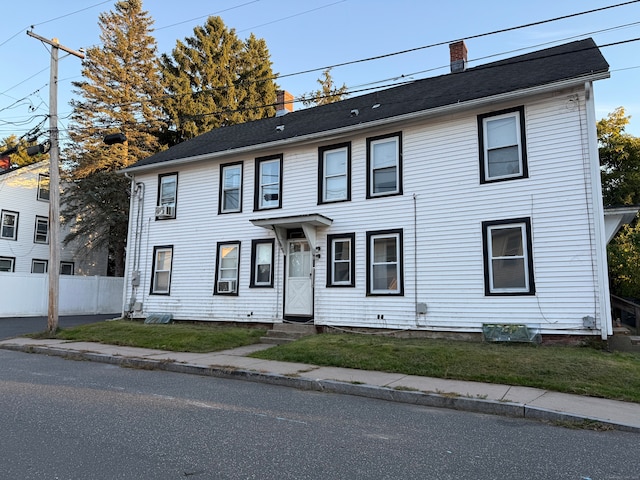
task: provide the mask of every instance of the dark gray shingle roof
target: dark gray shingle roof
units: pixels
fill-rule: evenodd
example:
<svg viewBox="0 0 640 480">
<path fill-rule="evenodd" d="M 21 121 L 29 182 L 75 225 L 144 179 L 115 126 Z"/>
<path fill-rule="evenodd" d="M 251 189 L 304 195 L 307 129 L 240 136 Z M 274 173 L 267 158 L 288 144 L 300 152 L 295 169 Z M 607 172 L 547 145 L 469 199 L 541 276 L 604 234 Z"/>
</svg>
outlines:
<svg viewBox="0 0 640 480">
<path fill-rule="evenodd" d="M 471 68 L 463 72 L 428 78 L 330 104 L 292 112 L 280 117 L 274 117 L 215 129 L 137 162 L 131 168 L 153 165 L 174 160 L 217 153 L 284 140 L 387 119 L 417 112 L 425 111 L 554 83 L 607 72 L 609 66 L 592 39 L 586 39 Z M 350 115 L 353 109 L 358 109 L 358 116 Z M 276 129 L 277 125 L 285 125 L 281 132 Z M 375 104 L 380 104 L 379 108 L 371 108 Z"/>
</svg>

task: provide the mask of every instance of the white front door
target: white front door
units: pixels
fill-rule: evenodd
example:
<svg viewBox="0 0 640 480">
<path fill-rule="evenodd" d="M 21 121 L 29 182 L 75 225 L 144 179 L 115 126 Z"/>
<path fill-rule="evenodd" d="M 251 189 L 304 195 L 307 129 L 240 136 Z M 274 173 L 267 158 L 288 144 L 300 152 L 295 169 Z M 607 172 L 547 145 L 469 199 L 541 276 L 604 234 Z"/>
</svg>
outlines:
<svg viewBox="0 0 640 480">
<path fill-rule="evenodd" d="M 287 242 L 286 274 L 285 311 L 285 316 L 312 316 L 313 312 L 313 292 L 312 257 L 309 243 L 303 239 L 292 239 Z"/>
</svg>

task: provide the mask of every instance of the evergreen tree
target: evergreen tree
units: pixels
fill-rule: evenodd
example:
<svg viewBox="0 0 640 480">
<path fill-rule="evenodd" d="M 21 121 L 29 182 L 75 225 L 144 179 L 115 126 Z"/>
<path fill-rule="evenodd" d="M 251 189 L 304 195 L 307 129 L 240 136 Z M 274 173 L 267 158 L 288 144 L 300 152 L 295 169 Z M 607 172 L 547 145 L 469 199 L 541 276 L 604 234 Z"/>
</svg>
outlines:
<svg viewBox="0 0 640 480">
<path fill-rule="evenodd" d="M 343 100 L 347 95 L 347 87 L 345 83 L 339 88 L 334 85 L 333 79 L 330 73 L 330 68 L 323 71 L 323 78 L 317 80 L 317 82 L 321 88 L 315 91 L 307 93 L 302 95 L 302 101 L 305 106 L 323 105 Z"/>
<path fill-rule="evenodd" d="M 270 57 L 265 41 L 251 36 L 244 44 L 237 36 L 234 29 L 228 30 L 220 17 L 211 16 L 203 26 L 194 27 L 194 34 L 183 41 L 177 41 L 171 55 L 163 54 L 161 58 L 164 93 L 162 107 L 170 121 L 168 136 L 172 145 L 219 127 L 271 116 L 275 113 L 276 86 L 273 80 Z"/>
<path fill-rule="evenodd" d="M 66 221 L 75 221 L 73 232 L 65 238 L 65 244 L 78 237 L 91 238 L 93 247 L 109 247 L 110 274 L 123 275 L 129 204 L 129 180 L 117 171 L 159 151 L 158 133 L 161 129 L 161 112 L 156 104 L 158 93 L 161 89 L 155 38 L 151 34 L 153 21 L 147 12 L 142 10 L 142 0 L 123 0 L 115 3 L 114 10 L 99 15 L 100 38 L 103 45 L 90 48 L 83 63 L 82 73 L 84 80 L 74 83 L 76 94 L 82 99 L 71 101 L 73 111 L 70 128 L 70 141 L 65 151 L 69 185 L 65 191 L 63 214 Z M 103 143 L 104 134 L 122 131 L 128 139 L 122 144 L 108 146 Z"/>
</svg>

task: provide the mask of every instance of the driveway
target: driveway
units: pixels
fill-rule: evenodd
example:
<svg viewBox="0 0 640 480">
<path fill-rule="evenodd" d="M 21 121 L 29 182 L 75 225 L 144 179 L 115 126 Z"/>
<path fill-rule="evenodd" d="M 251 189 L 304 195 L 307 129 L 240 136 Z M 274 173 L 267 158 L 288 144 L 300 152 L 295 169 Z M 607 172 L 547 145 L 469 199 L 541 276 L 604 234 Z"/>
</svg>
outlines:
<svg viewBox="0 0 640 480">
<path fill-rule="evenodd" d="M 0 318 L 0 339 L 5 339 L 20 336 L 25 334 L 44 331 L 47 327 L 47 316 L 42 317 L 14 317 Z M 100 314 L 96 315 L 59 316 L 59 327 L 65 328 L 102 321 L 114 318 L 119 318 L 120 314 Z"/>
</svg>

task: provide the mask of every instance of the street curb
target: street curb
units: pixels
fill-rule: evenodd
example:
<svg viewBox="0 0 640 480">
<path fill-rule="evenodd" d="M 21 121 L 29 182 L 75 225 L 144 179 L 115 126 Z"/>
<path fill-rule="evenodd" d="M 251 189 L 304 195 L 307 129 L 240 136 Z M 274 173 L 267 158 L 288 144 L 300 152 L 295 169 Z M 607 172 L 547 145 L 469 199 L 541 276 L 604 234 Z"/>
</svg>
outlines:
<svg viewBox="0 0 640 480">
<path fill-rule="evenodd" d="M 401 390 L 378 386 L 296 376 L 292 376 L 220 366 L 206 366 L 170 361 L 116 356 L 85 351 L 72 351 L 53 347 L 1 344 L 0 349 L 55 356 L 74 360 L 91 361 L 116 365 L 127 368 L 157 370 L 229 379 L 236 379 L 319 392 L 343 394 L 416 405 L 527 419 L 545 422 L 557 422 L 590 428 L 588 423 L 594 423 L 593 429 L 612 429 L 640 434 L 640 427 L 584 416 L 550 410 L 518 403 L 410 390 Z"/>
</svg>

